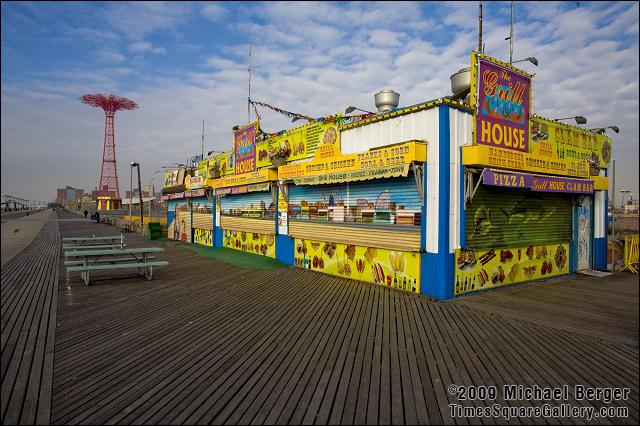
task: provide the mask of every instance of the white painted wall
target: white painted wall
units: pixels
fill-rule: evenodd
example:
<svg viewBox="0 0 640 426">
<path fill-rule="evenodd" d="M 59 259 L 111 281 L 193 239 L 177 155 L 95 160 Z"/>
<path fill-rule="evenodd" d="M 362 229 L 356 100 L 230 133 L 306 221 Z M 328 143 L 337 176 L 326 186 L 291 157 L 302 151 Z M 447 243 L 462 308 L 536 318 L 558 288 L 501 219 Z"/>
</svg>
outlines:
<svg viewBox="0 0 640 426">
<path fill-rule="evenodd" d="M 472 145 L 472 130 L 473 116 L 469 113 L 450 108 L 450 162 L 449 166 L 450 174 L 450 205 L 449 209 L 450 219 L 450 230 L 449 247 L 450 253 L 454 253 L 456 248 L 460 248 L 461 239 L 460 232 L 460 207 L 464 202 L 460 189 L 461 181 L 461 146 Z"/>
<path fill-rule="evenodd" d="M 594 191 L 594 238 L 604 238 L 607 234 L 606 223 L 607 207 L 605 203 L 605 191 Z"/>
</svg>

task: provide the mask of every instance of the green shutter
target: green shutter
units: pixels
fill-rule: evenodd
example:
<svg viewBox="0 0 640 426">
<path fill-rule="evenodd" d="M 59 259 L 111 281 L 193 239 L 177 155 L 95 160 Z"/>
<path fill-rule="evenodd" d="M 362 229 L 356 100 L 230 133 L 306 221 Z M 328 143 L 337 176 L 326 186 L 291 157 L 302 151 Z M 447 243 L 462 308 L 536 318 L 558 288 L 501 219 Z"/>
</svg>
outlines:
<svg viewBox="0 0 640 426">
<path fill-rule="evenodd" d="M 572 229 L 572 199 L 570 195 L 535 192 L 524 190 L 497 188 L 480 185 L 472 200 L 467 206 L 466 225 L 466 234 L 467 248 L 489 248 L 514 247 L 532 244 L 558 243 L 570 241 Z"/>
</svg>

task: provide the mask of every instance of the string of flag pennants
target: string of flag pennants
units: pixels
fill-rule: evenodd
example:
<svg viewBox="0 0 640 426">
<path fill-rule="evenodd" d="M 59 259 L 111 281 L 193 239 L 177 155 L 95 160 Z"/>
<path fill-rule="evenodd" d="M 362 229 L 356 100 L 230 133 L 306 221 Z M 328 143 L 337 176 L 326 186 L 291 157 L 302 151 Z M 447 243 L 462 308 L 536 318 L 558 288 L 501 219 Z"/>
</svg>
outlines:
<svg viewBox="0 0 640 426">
<path fill-rule="evenodd" d="M 317 120 L 308 116 L 301 114 L 290 112 L 273 106 L 262 102 L 257 101 L 253 101 L 249 98 L 249 103 L 254 107 L 254 111 L 256 105 L 261 106 L 279 113 L 286 116 L 290 118 L 300 118 L 305 119 L 311 122 L 317 121 Z"/>
</svg>

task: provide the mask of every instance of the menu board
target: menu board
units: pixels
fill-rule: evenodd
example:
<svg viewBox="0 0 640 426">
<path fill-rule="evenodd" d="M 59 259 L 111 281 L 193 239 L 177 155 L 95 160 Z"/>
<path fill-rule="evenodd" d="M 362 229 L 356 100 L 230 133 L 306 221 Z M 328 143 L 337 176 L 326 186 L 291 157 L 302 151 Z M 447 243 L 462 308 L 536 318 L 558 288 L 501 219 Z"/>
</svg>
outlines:
<svg viewBox="0 0 640 426">
<path fill-rule="evenodd" d="M 588 132 L 550 120 L 534 116 L 531 120 L 530 154 L 540 158 L 585 161 L 600 168 L 608 168 L 611 158 L 611 139 L 608 135 Z"/>
</svg>

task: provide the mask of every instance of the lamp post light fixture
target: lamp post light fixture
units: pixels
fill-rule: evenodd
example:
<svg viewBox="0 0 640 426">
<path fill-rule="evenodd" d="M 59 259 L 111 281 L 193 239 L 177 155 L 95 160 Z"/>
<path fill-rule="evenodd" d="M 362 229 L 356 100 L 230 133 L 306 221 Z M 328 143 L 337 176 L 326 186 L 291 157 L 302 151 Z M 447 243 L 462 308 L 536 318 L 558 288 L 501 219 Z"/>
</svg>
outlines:
<svg viewBox="0 0 640 426">
<path fill-rule="evenodd" d="M 610 126 L 606 126 L 608 127 L 589 129 L 592 131 L 597 133 L 604 134 L 606 131 L 606 129 L 610 129 L 614 131 L 615 133 L 619 133 L 620 130 L 618 126 L 612 125 Z"/>
<path fill-rule="evenodd" d="M 368 111 L 358 108 L 354 106 L 350 106 L 345 109 L 345 114 L 348 114 L 356 110 L 364 112 L 369 114 L 373 114 L 373 112 Z"/>
<path fill-rule="evenodd" d="M 536 66 L 540 65 L 539 64 L 537 58 L 533 57 L 529 57 L 521 60 L 513 61 L 512 64 L 522 62 L 528 61 L 529 62 Z"/>
<path fill-rule="evenodd" d="M 131 162 L 130 165 L 130 182 L 129 211 L 129 220 L 131 220 L 132 212 L 132 205 L 133 189 L 132 184 L 133 186 L 133 167 L 135 167 L 139 164 L 136 162 Z"/>
<path fill-rule="evenodd" d="M 573 117 L 559 118 L 555 119 L 555 121 L 558 121 L 571 119 L 575 119 L 576 124 L 580 125 L 588 123 L 587 122 L 587 118 L 583 116 L 571 116 Z"/>
<path fill-rule="evenodd" d="M 151 222 L 152 203 L 155 198 L 155 193 L 151 193 L 151 192 L 147 194 L 150 197 L 149 202 L 149 222 Z M 152 189 L 152 183 L 154 179 L 152 178 L 151 177 L 148 188 L 150 192 Z M 151 191 L 154 192 L 156 191 Z"/>
<path fill-rule="evenodd" d="M 139 196 L 140 206 L 140 213 L 141 227 L 144 228 L 143 217 L 143 203 L 141 187 L 140 168 L 140 164 L 137 162 L 132 162 L 130 163 L 131 167 L 131 175 L 132 173 L 133 167 L 137 167 L 138 183 Z M 131 186 L 130 199 L 130 218 L 131 220 L 131 215 L 132 193 L 132 188 Z"/>
</svg>

